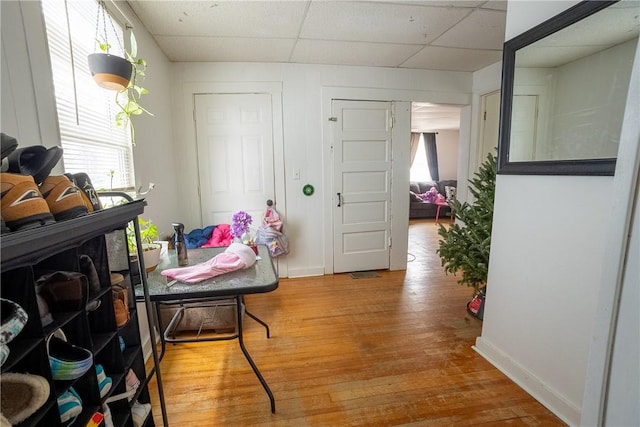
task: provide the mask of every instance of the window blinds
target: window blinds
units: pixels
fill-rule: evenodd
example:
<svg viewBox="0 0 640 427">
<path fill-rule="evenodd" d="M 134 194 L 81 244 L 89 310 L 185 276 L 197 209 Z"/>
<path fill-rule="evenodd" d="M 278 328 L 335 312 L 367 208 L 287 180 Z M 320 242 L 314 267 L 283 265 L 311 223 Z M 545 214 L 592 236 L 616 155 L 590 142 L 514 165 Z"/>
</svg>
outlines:
<svg viewBox="0 0 640 427">
<path fill-rule="evenodd" d="M 57 109 L 65 172 L 69 173 L 86 172 L 90 177 L 95 189 L 131 189 L 135 183 L 132 150 L 129 129 L 115 126 L 116 105 L 115 100 L 116 92 L 101 88 L 92 80 L 87 61 L 88 54 L 98 51 L 96 37 L 99 28 L 98 38 L 102 40 L 106 28 L 112 54 L 122 55 L 123 29 L 116 21 L 98 20 L 98 2 L 91 0 L 42 0 L 53 76 Z"/>
</svg>

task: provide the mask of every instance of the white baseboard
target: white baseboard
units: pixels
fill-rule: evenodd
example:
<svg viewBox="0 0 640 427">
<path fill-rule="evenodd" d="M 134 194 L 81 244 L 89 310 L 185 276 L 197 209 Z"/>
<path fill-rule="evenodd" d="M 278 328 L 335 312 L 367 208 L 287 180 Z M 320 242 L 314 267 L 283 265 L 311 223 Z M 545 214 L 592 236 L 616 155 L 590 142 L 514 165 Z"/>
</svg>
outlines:
<svg viewBox="0 0 640 427">
<path fill-rule="evenodd" d="M 289 268 L 288 271 L 288 278 L 306 277 L 315 276 L 320 276 L 324 275 L 324 267 L 319 267 L 315 268 L 299 268 L 301 269 Z"/>
<path fill-rule="evenodd" d="M 579 426 L 581 417 L 581 409 L 576 406 L 555 390 L 551 388 L 529 371 L 520 365 L 485 339 L 478 337 L 475 344 L 472 348 L 483 357 L 528 393 L 557 416 L 563 421 L 571 426 Z"/>
</svg>

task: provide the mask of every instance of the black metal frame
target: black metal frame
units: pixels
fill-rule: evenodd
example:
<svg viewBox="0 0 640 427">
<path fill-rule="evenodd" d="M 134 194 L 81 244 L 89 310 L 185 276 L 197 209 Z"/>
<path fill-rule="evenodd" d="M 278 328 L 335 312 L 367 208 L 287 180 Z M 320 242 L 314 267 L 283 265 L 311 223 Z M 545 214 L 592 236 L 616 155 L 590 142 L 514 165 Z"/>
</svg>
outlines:
<svg viewBox="0 0 640 427">
<path fill-rule="evenodd" d="M 590 175 L 613 176 L 615 171 L 616 158 L 611 158 L 576 160 L 561 160 L 510 162 L 509 157 L 515 61 L 516 52 L 521 49 L 556 32 L 592 15 L 618 1 L 595 1 L 590 0 L 581 2 L 552 18 L 515 37 L 504 44 L 503 52 L 502 85 L 500 115 L 499 146 L 498 150 L 497 169 L 497 174 L 536 175 Z"/>
<path fill-rule="evenodd" d="M 194 299 L 170 301 L 158 301 L 154 302 L 155 308 L 156 322 L 160 329 L 161 349 L 159 360 L 161 361 L 165 353 L 167 342 L 174 343 L 224 341 L 238 339 L 241 350 L 262 385 L 270 400 L 271 412 L 275 414 L 275 398 L 269 387 L 249 353 L 245 346 L 243 338 L 243 314 L 246 314 L 265 328 L 266 332 L 266 337 L 270 339 L 270 330 L 268 324 L 263 321 L 253 314 L 248 311 L 244 302 L 244 295 L 237 295 L 228 297 L 218 297 L 204 300 L 200 298 Z M 221 336 L 202 338 L 178 338 L 171 336 L 176 328 L 182 320 L 184 311 L 193 308 L 199 308 L 206 307 L 209 303 L 212 306 L 221 304 L 228 305 L 223 301 L 234 298 L 236 310 L 236 328 L 234 333 L 228 334 L 221 334 Z M 174 314 L 166 327 L 163 326 L 161 318 L 160 309 L 161 305 L 171 306 L 172 305 L 180 305 L 181 307 Z M 196 305 L 190 307 L 191 303 Z"/>
</svg>

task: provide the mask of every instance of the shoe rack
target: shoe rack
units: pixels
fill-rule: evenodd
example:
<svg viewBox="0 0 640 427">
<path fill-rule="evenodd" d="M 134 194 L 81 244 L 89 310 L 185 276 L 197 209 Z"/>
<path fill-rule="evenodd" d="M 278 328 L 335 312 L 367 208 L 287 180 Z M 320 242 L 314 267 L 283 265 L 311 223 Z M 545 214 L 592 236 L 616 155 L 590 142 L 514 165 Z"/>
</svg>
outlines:
<svg viewBox="0 0 640 427">
<path fill-rule="evenodd" d="M 85 426 L 95 412 L 103 412 L 102 406 L 107 398 L 126 392 L 126 376 L 131 368 L 141 382 L 132 399 L 117 400 L 108 404 L 114 427 L 136 427 L 132 414 L 133 402 L 150 403 L 148 383 L 156 370 L 156 363 L 150 373 L 146 371 L 139 330 L 139 319 L 128 269 L 118 271 L 126 278 L 122 285 L 127 285 L 129 320 L 118 328 L 115 315 L 111 285 L 111 272 L 105 236 L 121 233 L 124 239 L 126 225 L 144 211 L 145 201 L 139 200 L 93 213 L 89 215 L 33 229 L 5 234 L 0 237 L 1 279 L 1 297 L 17 302 L 27 313 L 29 318 L 21 333 L 8 344 L 10 352 L 8 358 L 1 368 L 0 375 L 7 372 L 27 373 L 42 376 L 49 382 L 50 392 L 48 401 L 19 426 L 62 426 L 57 399 L 72 387 L 82 399 L 82 411 L 74 422 L 74 426 Z M 98 309 L 88 312 L 85 308 L 71 312 L 58 311 L 55 306 L 49 306 L 54 322 L 43 327 L 37 301 L 35 283 L 40 274 L 47 271 L 80 271 L 79 256 L 85 254 L 92 259 L 99 277 L 100 289 L 88 294 L 88 303 L 99 301 Z M 93 367 L 79 378 L 69 381 L 53 380 L 47 352 L 47 338 L 58 329 L 62 329 L 69 343 L 88 349 L 93 355 Z M 106 374 L 112 381 L 111 390 L 101 398 L 95 368 L 97 364 L 102 365 Z M 153 416 L 150 412 L 142 426 L 155 426 Z M 128 252 L 121 256 L 128 260 Z M 121 349 L 121 341 L 126 345 Z"/>
</svg>

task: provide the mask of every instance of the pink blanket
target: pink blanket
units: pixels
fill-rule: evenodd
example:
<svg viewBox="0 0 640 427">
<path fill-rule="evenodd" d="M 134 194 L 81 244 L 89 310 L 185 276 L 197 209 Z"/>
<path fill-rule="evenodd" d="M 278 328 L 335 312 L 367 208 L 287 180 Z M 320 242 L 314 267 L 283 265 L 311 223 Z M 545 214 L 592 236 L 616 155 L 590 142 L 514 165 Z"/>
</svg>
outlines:
<svg viewBox="0 0 640 427">
<path fill-rule="evenodd" d="M 232 243 L 224 252 L 217 255 L 207 261 L 192 266 L 162 270 L 161 275 L 181 282 L 192 283 L 196 283 L 225 273 L 250 267 L 256 262 L 256 256 L 252 249 L 244 244 L 236 243 Z"/>
</svg>

